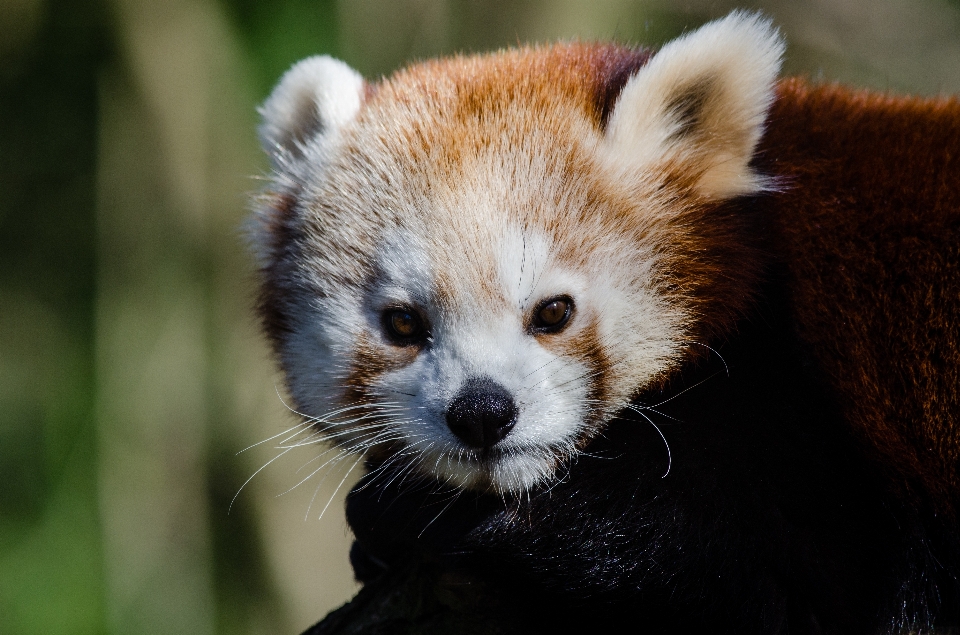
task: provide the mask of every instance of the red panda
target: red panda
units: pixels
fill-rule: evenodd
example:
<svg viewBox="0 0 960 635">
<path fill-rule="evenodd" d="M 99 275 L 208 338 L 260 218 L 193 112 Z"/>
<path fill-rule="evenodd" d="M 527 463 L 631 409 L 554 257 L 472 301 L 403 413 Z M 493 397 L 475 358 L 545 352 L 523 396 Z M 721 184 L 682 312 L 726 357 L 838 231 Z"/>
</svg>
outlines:
<svg viewBox="0 0 960 635">
<path fill-rule="evenodd" d="M 517 595 L 537 595 L 543 624 L 571 625 L 551 608 L 575 604 L 586 628 L 626 617 L 650 630 L 779 633 L 885 633 L 960 628 L 960 101 L 889 96 L 777 77 L 785 44 L 767 20 L 737 11 L 652 52 L 615 45 L 570 43 L 422 62 L 372 84 L 331 57 L 310 57 L 288 71 L 262 109 L 261 139 L 274 167 L 269 186 L 258 200 L 256 239 L 262 274 L 259 311 L 305 425 L 367 461 L 369 473 L 351 497 L 348 512 L 360 545 L 387 561 L 416 545 L 469 560 L 490 574 L 518 576 Z M 444 487 L 461 493 L 441 514 L 425 500 Z"/>
</svg>

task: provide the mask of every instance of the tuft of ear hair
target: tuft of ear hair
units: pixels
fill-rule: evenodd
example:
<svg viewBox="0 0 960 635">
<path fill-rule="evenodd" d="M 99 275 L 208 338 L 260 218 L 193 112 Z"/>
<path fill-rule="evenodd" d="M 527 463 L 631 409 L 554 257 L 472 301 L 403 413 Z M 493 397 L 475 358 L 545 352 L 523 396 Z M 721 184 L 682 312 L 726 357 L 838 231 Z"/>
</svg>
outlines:
<svg viewBox="0 0 960 635">
<path fill-rule="evenodd" d="M 736 11 L 724 18 L 707 24 L 697 30 L 669 42 L 627 81 L 612 111 L 605 134 L 612 167 L 628 175 L 650 173 L 687 184 L 698 194 L 708 199 L 720 200 L 763 190 L 769 184 L 748 165 L 762 134 L 767 111 L 773 100 L 775 84 L 785 46 L 780 34 L 770 21 L 756 14 Z"/>
<path fill-rule="evenodd" d="M 364 80 L 356 71 L 342 61 L 326 56 L 315 56 L 300 61 L 286 72 L 270 96 L 259 110 L 263 120 L 259 131 L 262 146 L 278 168 L 287 162 L 302 159 L 307 155 L 309 146 L 319 140 L 332 138 L 340 128 L 355 117 L 362 103 Z"/>
</svg>

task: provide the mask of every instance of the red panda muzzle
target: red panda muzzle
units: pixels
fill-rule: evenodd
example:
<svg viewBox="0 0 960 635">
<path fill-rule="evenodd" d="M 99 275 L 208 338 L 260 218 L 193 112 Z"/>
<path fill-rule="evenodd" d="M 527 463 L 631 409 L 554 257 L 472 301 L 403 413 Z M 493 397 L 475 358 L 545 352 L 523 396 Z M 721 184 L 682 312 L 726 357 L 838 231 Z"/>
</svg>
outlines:
<svg viewBox="0 0 960 635">
<path fill-rule="evenodd" d="M 517 409 L 512 395 L 502 386 L 487 378 L 474 378 L 467 381 L 450 404 L 446 413 L 446 422 L 455 435 L 470 447 L 481 449 L 490 448 L 507 436 L 516 423 Z"/>
</svg>

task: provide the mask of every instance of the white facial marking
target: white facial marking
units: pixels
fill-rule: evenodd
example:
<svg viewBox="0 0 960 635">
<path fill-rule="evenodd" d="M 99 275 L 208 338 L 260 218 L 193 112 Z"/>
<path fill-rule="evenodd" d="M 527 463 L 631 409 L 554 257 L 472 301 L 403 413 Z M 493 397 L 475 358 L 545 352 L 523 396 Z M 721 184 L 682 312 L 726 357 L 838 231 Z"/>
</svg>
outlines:
<svg viewBox="0 0 960 635">
<path fill-rule="evenodd" d="M 492 282 L 503 297 L 498 300 L 476 292 L 476 286 L 470 284 L 471 271 L 466 273 L 442 304 L 438 300 L 434 274 L 437 264 L 422 240 L 411 233 L 398 232 L 386 239 L 377 259 L 380 277 L 366 302 L 372 326 L 383 307 L 402 305 L 422 311 L 429 323 L 429 340 L 410 363 L 379 376 L 371 388 L 382 399 L 401 403 L 407 415 L 396 422 L 406 444 L 421 454 L 423 468 L 458 486 L 472 485 L 486 468 L 489 480 L 499 489 L 512 490 L 526 488 L 549 475 L 554 450 L 568 451 L 584 419 L 583 402 L 587 385 L 576 382 L 587 370 L 578 360 L 561 358 L 540 345 L 524 326 L 527 313 L 542 299 L 538 293 L 576 293 L 569 280 L 549 273 L 549 243 L 544 235 L 528 231 L 525 238 L 517 228 L 507 232 L 482 260 L 500 265 Z M 466 446 L 448 427 L 446 417 L 448 406 L 468 380 L 488 377 L 503 386 L 513 398 L 518 412 L 516 425 L 482 466 L 479 452 Z"/>
</svg>

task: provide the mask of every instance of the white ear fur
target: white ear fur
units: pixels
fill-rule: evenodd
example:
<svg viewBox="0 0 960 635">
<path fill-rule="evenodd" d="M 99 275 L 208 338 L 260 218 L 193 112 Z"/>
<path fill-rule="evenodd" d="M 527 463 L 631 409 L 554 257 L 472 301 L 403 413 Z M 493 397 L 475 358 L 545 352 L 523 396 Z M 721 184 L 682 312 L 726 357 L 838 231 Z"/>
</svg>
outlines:
<svg viewBox="0 0 960 635">
<path fill-rule="evenodd" d="M 300 61 L 285 73 L 272 93 L 259 110 L 263 120 L 259 130 L 262 146 L 275 163 L 289 157 L 300 158 L 304 155 L 304 147 L 315 138 L 329 136 L 355 117 L 362 103 L 364 80 L 357 72 L 343 62 L 327 56 L 315 56 Z"/>
<path fill-rule="evenodd" d="M 761 191 L 765 185 L 763 178 L 752 171 L 748 165 L 762 133 L 767 111 L 773 99 L 775 83 L 784 49 L 783 40 L 770 21 L 756 14 L 737 11 L 668 43 L 627 82 L 610 116 L 605 138 L 615 167 L 628 172 L 678 169 L 696 178 L 695 189 L 706 198 L 720 199 Z"/>
</svg>

